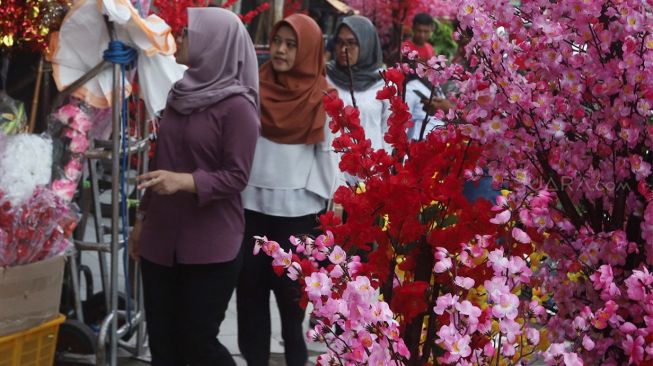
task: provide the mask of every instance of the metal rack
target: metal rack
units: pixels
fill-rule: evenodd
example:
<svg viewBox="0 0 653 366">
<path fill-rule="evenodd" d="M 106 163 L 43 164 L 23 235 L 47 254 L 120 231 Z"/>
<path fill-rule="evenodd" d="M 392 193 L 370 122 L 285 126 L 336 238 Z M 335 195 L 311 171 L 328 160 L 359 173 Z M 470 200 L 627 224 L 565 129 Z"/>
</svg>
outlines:
<svg viewBox="0 0 653 366">
<path fill-rule="evenodd" d="M 83 212 L 83 223 L 90 216 L 94 218 L 95 242 L 80 240 L 74 240 L 76 252 L 92 251 L 97 253 L 104 296 L 104 305 L 107 310 L 106 315 L 102 321 L 95 341 L 96 347 L 95 355 L 58 352 L 56 361 L 76 364 L 105 365 L 117 366 L 117 356 L 119 347 L 138 357 L 144 353 L 145 333 L 142 287 L 139 264 L 130 260 L 125 276 L 133 279 L 128 287 L 133 288 L 132 293 L 126 293 L 127 298 L 134 295 L 133 308 L 119 309 L 119 265 L 121 261 L 120 249 L 126 250 L 126 244 L 121 238 L 120 188 L 121 184 L 121 156 L 128 154 L 128 161 L 136 154 L 142 163 L 139 168 L 141 173 L 147 171 L 149 147 L 149 142 L 145 132 L 138 141 L 130 141 L 124 152 L 121 148 L 121 137 L 129 132 L 123 129 L 121 122 L 122 111 L 121 76 L 121 65 L 113 63 L 112 122 L 112 132 L 111 139 L 106 141 L 94 140 L 86 155 L 93 207 Z M 111 197 L 110 240 L 106 241 L 100 197 L 100 175 L 98 171 L 98 163 L 109 163 L 111 167 Z M 74 294 L 74 311 L 77 321 L 84 323 L 84 311 L 80 293 L 80 268 L 74 255 L 69 261 L 69 271 Z M 111 65 L 106 61 L 102 61 L 78 80 L 62 91 L 55 99 L 54 107 L 58 107 L 68 95 Z M 136 341 L 133 346 L 120 338 L 132 333 L 135 328 Z M 107 19 L 106 23 L 112 40 L 116 39 L 113 26 Z M 125 184 L 136 186 L 133 180 L 126 180 Z M 123 319 L 125 323 L 119 326 L 118 320 Z M 145 126 L 139 126 L 141 131 L 145 131 Z M 130 222 L 127 216 L 124 222 Z"/>
</svg>

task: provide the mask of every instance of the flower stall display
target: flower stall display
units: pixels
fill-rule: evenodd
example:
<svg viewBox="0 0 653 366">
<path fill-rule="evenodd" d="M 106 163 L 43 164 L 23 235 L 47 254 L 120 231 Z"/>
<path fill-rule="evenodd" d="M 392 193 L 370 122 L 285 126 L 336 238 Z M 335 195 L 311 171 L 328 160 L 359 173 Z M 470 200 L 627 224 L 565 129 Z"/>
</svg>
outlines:
<svg viewBox="0 0 653 366">
<path fill-rule="evenodd" d="M 48 137 L 25 134 L 19 134 L 2 138 L 3 149 L 0 153 L 0 212 L 0 266 L 9 266 L 26 264 L 39 261 L 61 253 L 68 247 L 69 243 L 67 239 L 75 226 L 77 218 L 69 203 L 60 197 L 52 190 L 47 187 L 50 182 L 52 166 L 52 140 Z"/>
<path fill-rule="evenodd" d="M 9 136 L 0 135 L 0 216 L 0 266 L 10 266 L 27 264 L 40 261 L 64 252 L 70 244 L 68 239 L 77 223 L 77 210 L 71 202 L 82 173 L 83 153 L 89 148 L 88 133 L 92 125 L 91 120 L 79 105 L 72 103 L 62 107 L 53 115 L 49 125 L 50 131 L 48 136 L 21 134 Z"/>
<path fill-rule="evenodd" d="M 11 201 L 6 200 L 3 193 L 0 189 L 0 267 L 22 265 L 37 262 L 63 253 L 70 244 L 68 240 L 77 222 L 77 215 L 71 208 L 70 204 L 57 195 L 51 190 L 40 185 L 27 200 L 17 205 L 12 205 Z"/>
<path fill-rule="evenodd" d="M 293 253 L 269 251 L 277 266 L 304 283 L 307 298 L 318 310 L 342 297 L 341 288 L 366 277 L 392 311 L 407 352 L 395 355 L 381 332 L 372 332 L 371 342 L 349 319 L 349 307 L 315 313 L 319 326 L 310 334 L 331 346 L 321 364 L 375 364 L 369 358 L 382 343 L 388 358 L 378 364 L 520 365 L 537 356 L 548 365 L 647 365 L 653 362 L 653 187 L 652 163 L 653 49 L 653 9 L 648 1 L 580 2 L 521 1 L 518 7 L 509 1 L 456 0 L 460 31 L 473 35 L 466 49 L 470 68 L 449 64 L 443 55 L 412 67 L 406 64 L 384 71 L 387 85 L 376 97 L 389 100 L 392 110 L 385 139 L 393 147 L 392 153 L 372 150 L 359 124 L 358 110 L 329 95 L 324 102 L 335 132 L 341 133 L 333 147 L 342 154 L 340 169 L 363 180 L 361 185 L 339 188 L 334 199 L 348 214 L 344 225 L 330 213 L 322 216 L 323 227 L 333 232 L 335 244 L 328 250 L 302 239 Z M 438 85 L 453 81 L 458 92 L 450 97 L 456 106 L 447 113 L 440 111 L 435 116 L 448 122 L 448 126 L 428 134 L 421 142 L 409 142 L 404 133 L 411 123 L 402 97 L 405 73 L 414 73 Z M 460 192 L 464 181 L 477 179 L 487 173 L 502 192 L 494 204 L 481 200 L 469 204 Z M 342 254 L 338 248 L 365 258 L 344 286 L 336 264 Z"/>
<path fill-rule="evenodd" d="M 496 186 L 510 190 L 505 200 L 498 204 L 493 222 L 517 230 L 517 238 L 542 234 L 537 246 L 547 259 L 545 265 L 533 273 L 543 292 L 552 295 L 553 315 L 545 324 L 551 344 L 543 356 L 548 365 L 648 365 L 653 361 L 653 263 L 651 169 L 653 85 L 653 34 L 653 8 L 650 2 L 632 1 L 609 2 L 597 1 L 576 2 L 522 1 L 518 8 L 508 1 L 463 0 L 457 2 L 461 31 L 473 35 L 466 49 L 471 69 L 466 73 L 458 66 L 437 65 L 433 60 L 421 70 L 437 85 L 452 77 L 458 81 L 457 110 L 445 116 L 450 122 L 462 124 L 463 134 L 484 147 L 478 165 L 488 170 Z"/>
<path fill-rule="evenodd" d="M 469 202 L 463 194 L 464 182 L 479 178 L 478 164 L 484 148 L 452 126 L 436 130 L 418 142 L 411 142 L 405 133 L 412 123 L 408 108 L 402 98 L 405 73 L 416 72 L 404 65 L 384 71 L 386 87 L 378 92 L 377 98 L 388 100 L 391 110 L 385 139 L 393 148 L 392 153 L 370 150 L 355 107 L 346 106 L 335 96 L 325 97 L 325 108 L 332 119 L 331 130 L 340 134 L 332 146 L 342 154 L 340 169 L 363 180 L 359 187 L 339 187 L 334 200 L 341 204 L 348 215 L 345 223 L 339 225 L 328 216 L 322 217 L 325 228 L 334 231 L 336 242 L 346 248 L 364 252 L 367 259 L 362 271 L 371 277 L 400 323 L 401 336 L 410 354 L 405 365 L 421 365 L 427 363 L 454 364 L 476 363 L 487 364 L 518 362 L 529 359 L 546 343 L 540 341 L 542 332 L 535 326 L 545 313 L 536 294 L 524 290 L 538 287 L 531 277 L 538 264 L 534 243 L 542 237 L 534 230 L 518 231 L 495 225 L 491 221 L 496 206 L 484 199 Z"/>
<path fill-rule="evenodd" d="M 385 70 L 386 87 L 379 91 L 376 98 L 388 100 L 392 110 L 385 139 L 393 148 L 392 152 L 371 149 L 360 123 L 358 109 L 344 104 L 336 95 L 327 95 L 324 100 L 326 110 L 332 120 L 330 127 L 338 136 L 332 144 L 341 155 L 340 169 L 360 179 L 360 185 L 339 187 L 334 198 L 348 214 L 344 224 L 330 212 L 322 216 L 321 221 L 326 234 L 317 238 L 291 238 L 294 252 L 283 252 L 275 242 L 258 239 L 265 253 L 273 257 L 277 270 L 302 283 L 305 289 L 305 299 L 313 304 L 317 326 L 309 332 L 310 339 L 327 343 L 328 352 L 320 358 L 320 364 L 382 365 L 467 364 L 505 364 L 525 362 L 547 346 L 545 332 L 539 329 L 545 314 L 533 275 L 539 263 L 534 243 L 542 238 L 535 230 L 510 230 L 492 223 L 493 212 L 501 209 L 504 199 L 501 195 L 496 206 L 483 198 L 471 203 L 463 195 L 464 181 L 478 178 L 478 163 L 483 151 L 480 145 L 453 127 L 437 130 L 419 142 L 411 142 L 405 132 L 412 123 L 408 108 L 402 97 L 405 73 L 412 71 L 407 67 Z"/>
</svg>

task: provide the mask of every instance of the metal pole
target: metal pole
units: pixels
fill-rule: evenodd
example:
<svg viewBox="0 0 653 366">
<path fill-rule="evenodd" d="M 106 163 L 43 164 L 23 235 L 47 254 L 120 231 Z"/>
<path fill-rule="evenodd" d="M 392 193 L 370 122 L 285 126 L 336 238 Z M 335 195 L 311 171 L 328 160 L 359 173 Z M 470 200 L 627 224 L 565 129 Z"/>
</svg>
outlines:
<svg viewBox="0 0 653 366">
<path fill-rule="evenodd" d="M 110 366 L 117 366 L 117 325 L 118 317 L 115 315 L 118 309 L 118 286 L 119 254 L 119 225 L 120 219 L 119 215 L 120 199 L 120 152 L 121 130 L 121 112 L 122 104 L 121 81 L 121 66 L 118 64 L 113 64 L 113 83 L 112 100 L 113 115 L 112 150 L 112 178 L 111 203 L 112 207 L 111 238 L 111 311 L 114 315 L 111 320 L 110 349 Z"/>
<path fill-rule="evenodd" d="M 69 258 L 69 267 L 71 274 L 71 278 L 73 289 L 74 299 L 75 313 L 77 318 L 80 322 L 84 322 L 82 302 L 81 301 L 79 273 L 79 269 L 77 265 L 77 255 L 81 255 L 81 253 L 75 249 L 73 254 Z"/>
<path fill-rule="evenodd" d="M 138 312 L 145 313 L 144 306 L 142 276 L 140 262 L 135 262 L 135 271 L 136 299 L 137 304 L 136 308 Z M 136 342 L 136 355 L 140 357 L 144 352 L 144 347 L 146 339 L 146 329 L 145 322 L 141 321 L 138 326 Z M 149 171 L 149 143 L 139 150 L 142 164 L 137 171 L 141 174 Z M 146 120 L 141 126 L 141 133 L 138 138 L 149 140 L 148 122 Z M 139 200 L 142 199 L 137 187 L 135 187 Z M 140 109 L 140 103 L 139 105 L 139 111 Z"/>
<path fill-rule="evenodd" d="M 97 160 L 88 157 L 89 174 L 91 182 L 91 189 L 93 198 L 94 212 L 94 219 L 97 243 L 105 243 L 105 232 L 102 220 L 102 215 L 99 186 L 98 182 L 99 178 L 97 170 Z M 105 308 L 110 310 L 110 294 L 108 280 L 107 262 L 106 253 L 99 251 L 98 255 L 100 271 L 102 287 L 105 299 Z M 95 148 L 95 146 L 93 142 L 90 147 Z"/>
</svg>

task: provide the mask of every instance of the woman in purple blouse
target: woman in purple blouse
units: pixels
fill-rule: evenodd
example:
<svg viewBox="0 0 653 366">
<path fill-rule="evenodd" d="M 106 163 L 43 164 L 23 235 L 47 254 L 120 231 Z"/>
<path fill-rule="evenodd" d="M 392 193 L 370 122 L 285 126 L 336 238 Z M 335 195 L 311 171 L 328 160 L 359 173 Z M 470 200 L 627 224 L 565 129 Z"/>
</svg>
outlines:
<svg viewBox="0 0 653 366">
<path fill-rule="evenodd" d="M 230 353 L 217 339 L 219 328 L 236 284 L 242 260 L 239 254 L 244 232 L 243 207 L 240 194 L 247 184 L 260 128 L 258 102 L 258 77 L 255 51 L 246 29 L 235 14 L 220 8 L 188 8 L 189 25 L 177 52 L 178 62 L 189 66 L 182 79 L 173 86 L 161 121 L 156 153 L 151 172 L 139 177 L 141 188 L 147 188 L 130 241 L 132 256 L 139 257 L 142 264 L 146 317 L 153 365 L 236 365 Z"/>
</svg>

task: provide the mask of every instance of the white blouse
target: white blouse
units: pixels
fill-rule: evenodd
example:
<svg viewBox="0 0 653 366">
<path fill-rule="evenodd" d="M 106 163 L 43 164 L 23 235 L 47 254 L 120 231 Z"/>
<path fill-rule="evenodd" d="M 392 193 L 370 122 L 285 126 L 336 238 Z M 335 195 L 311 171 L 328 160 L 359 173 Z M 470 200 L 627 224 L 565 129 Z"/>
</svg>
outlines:
<svg viewBox="0 0 653 366">
<path fill-rule="evenodd" d="M 366 137 L 371 140 L 371 147 L 374 149 L 384 149 L 391 154 L 391 146 L 384 141 L 384 136 L 388 129 L 387 121 L 390 115 L 390 107 L 388 102 L 375 99 L 377 92 L 384 87 L 385 83 L 382 79 L 364 91 L 354 91 L 354 97 L 360 113 L 361 126 L 363 127 Z M 352 99 L 349 89 L 343 89 L 339 87 L 327 76 L 327 81 L 335 88 L 345 105 L 352 105 Z"/>
<path fill-rule="evenodd" d="M 331 146 L 333 139 L 333 135 L 328 126 L 330 119 L 325 124 L 325 140 L 317 144 L 308 145 L 304 144 L 280 144 L 262 137 L 258 139 L 252 168 L 248 184 L 242 194 L 244 208 L 250 210 L 273 216 L 288 217 L 297 217 L 318 213 L 326 207 L 326 201 L 332 197 L 339 183 L 340 176 L 338 168 L 339 158 Z"/>
</svg>

